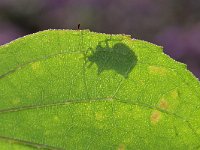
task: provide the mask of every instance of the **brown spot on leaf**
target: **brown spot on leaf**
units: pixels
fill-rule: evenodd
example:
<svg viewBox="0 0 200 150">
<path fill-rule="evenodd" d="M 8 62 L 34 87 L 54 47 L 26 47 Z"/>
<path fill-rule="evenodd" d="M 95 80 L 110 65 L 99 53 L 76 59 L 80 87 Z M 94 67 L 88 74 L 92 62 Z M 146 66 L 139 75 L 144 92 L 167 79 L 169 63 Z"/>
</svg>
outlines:
<svg viewBox="0 0 200 150">
<path fill-rule="evenodd" d="M 124 144 L 120 144 L 117 150 L 125 150 L 125 145 Z"/>
<path fill-rule="evenodd" d="M 169 104 L 168 103 L 165 99 L 161 99 L 160 103 L 159 104 L 159 108 L 166 110 L 169 108 Z"/>
<path fill-rule="evenodd" d="M 150 117 L 151 123 L 154 124 L 159 123 L 157 122 L 161 119 L 161 115 L 160 111 L 156 111 L 158 110 L 154 111 L 153 111 Z"/>
</svg>

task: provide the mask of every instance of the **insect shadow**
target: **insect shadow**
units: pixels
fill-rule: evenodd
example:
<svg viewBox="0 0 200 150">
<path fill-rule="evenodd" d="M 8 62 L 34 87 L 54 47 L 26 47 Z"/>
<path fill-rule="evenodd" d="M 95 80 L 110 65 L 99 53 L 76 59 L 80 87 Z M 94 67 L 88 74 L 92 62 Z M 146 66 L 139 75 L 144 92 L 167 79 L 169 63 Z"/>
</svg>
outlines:
<svg viewBox="0 0 200 150">
<path fill-rule="evenodd" d="M 108 70 L 113 70 L 124 77 L 124 78 L 128 78 L 129 73 L 130 73 L 136 64 L 137 62 L 137 58 L 134 52 L 126 45 L 122 43 L 119 43 L 119 42 L 113 45 L 113 47 L 110 47 L 109 44 L 110 39 L 107 40 L 99 42 L 96 48 L 96 50 L 91 50 L 91 55 L 87 56 L 87 60 L 90 62 L 91 62 L 88 67 L 91 67 L 94 63 L 96 64 L 98 68 L 98 72 L 96 73 L 101 74 L 103 71 Z M 104 46 L 101 45 L 105 44 L 104 45 Z"/>
</svg>

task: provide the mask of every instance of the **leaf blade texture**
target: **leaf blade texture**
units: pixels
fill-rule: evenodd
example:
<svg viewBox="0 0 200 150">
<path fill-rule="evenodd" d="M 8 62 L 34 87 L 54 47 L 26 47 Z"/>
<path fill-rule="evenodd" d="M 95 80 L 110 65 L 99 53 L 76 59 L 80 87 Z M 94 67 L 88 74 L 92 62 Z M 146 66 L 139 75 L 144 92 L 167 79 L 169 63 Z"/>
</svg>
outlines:
<svg viewBox="0 0 200 150">
<path fill-rule="evenodd" d="M 162 52 L 162 47 L 140 40 L 132 40 L 129 36 L 123 35 L 113 35 L 96 33 L 85 30 L 78 31 L 72 30 L 49 30 L 27 36 L 0 47 L 0 145 L 1 149 L 104 149 L 118 149 L 122 150 L 129 149 L 194 149 L 199 147 L 200 136 L 199 119 L 198 119 L 200 103 L 200 88 L 199 81 L 187 70 L 185 65 L 175 61 Z"/>
</svg>

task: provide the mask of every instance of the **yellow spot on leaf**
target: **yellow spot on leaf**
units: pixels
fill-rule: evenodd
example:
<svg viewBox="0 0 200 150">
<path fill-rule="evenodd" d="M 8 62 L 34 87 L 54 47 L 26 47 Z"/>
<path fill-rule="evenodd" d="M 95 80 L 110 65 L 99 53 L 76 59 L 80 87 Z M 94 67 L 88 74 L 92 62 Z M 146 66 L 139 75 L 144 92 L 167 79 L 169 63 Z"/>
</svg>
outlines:
<svg viewBox="0 0 200 150">
<path fill-rule="evenodd" d="M 13 101 L 12 99 L 12 104 L 15 105 L 19 104 L 20 103 L 20 99 L 14 99 Z"/>
<path fill-rule="evenodd" d="M 104 119 L 104 115 L 101 113 L 96 113 L 95 116 L 96 120 L 102 121 Z"/>
<path fill-rule="evenodd" d="M 150 120 L 152 124 L 157 124 L 161 118 L 161 112 L 156 110 L 157 111 L 153 111 L 150 117 Z"/>
<path fill-rule="evenodd" d="M 177 89 L 176 89 L 172 91 L 171 94 L 172 98 L 175 99 L 178 97 L 178 93 Z"/>
<path fill-rule="evenodd" d="M 125 145 L 124 144 L 120 144 L 117 150 L 125 150 Z"/>
<path fill-rule="evenodd" d="M 36 70 L 40 68 L 40 62 L 36 62 L 31 65 L 31 66 L 33 70 Z"/>
<path fill-rule="evenodd" d="M 163 100 L 162 98 L 160 102 L 159 103 L 159 108 L 166 110 L 169 108 L 169 105 L 167 101 L 163 98 Z"/>
<path fill-rule="evenodd" d="M 150 74 L 155 74 L 162 75 L 162 76 L 167 74 L 168 70 L 167 69 L 163 67 L 153 66 L 149 66 L 149 70 Z"/>
</svg>

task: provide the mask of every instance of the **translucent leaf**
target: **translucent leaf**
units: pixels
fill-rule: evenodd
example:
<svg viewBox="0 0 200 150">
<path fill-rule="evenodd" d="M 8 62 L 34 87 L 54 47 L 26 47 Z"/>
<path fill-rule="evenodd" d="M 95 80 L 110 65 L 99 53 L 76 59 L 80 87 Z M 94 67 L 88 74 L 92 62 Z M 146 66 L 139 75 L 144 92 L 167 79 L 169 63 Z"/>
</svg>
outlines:
<svg viewBox="0 0 200 150">
<path fill-rule="evenodd" d="M 32 149 L 88 149 L 103 150 L 112 149 L 116 150 L 135 149 L 194 149 L 200 147 L 200 121 L 199 117 L 200 113 L 200 85 L 198 80 L 187 70 L 185 65 L 175 61 L 162 52 L 162 47 L 157 46 L 147 42 L 139 40 L 132 40 L 130 36 L 122 35 L 113 35 L 96 33 L 85 30 L 80 31 L 70 30 L 49 30 L 27 36 L 0 47 L 0 149 L 4 150 L 17 149 L 23 150 Z"/>
</svg>

